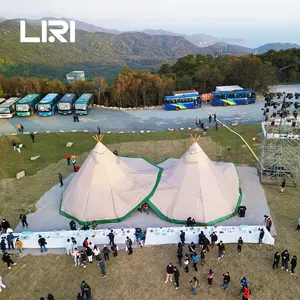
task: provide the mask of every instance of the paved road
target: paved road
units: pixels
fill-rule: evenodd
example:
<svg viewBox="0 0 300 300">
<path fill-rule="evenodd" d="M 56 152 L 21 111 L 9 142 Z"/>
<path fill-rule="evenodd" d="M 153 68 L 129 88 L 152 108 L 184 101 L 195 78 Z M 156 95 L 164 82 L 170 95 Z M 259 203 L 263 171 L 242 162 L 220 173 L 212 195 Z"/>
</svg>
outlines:
<svg viewBox="0 0 300 300">
<path fill-rule="evenodd" d="M 65 116 L 56 114 L 50 117 L 45 117 L 35 116 L 22 118 L 17 116 L 11 119 L 0 119 L 0 134 L 5 135 L 16 132 L 16 124 L 22 123 L 25 131 L 36 131 L 40 132 L 65 130 L 66 131 L 77 130 L 82 131 L 84 130 L 95 131 L 99 124 L 103 132 L 111 131 L 116 132 L 124 131 L 124 132 L 145 130 L 156 131 L 163 131 L 173 127 L 174 129 L 183 128 L 194 127 L 196 117 L 200 118 L 203 122 L 208 122 L 207 114 L 200 109 L 180 111 L 166 111 L 162 109 L 150 110 L 141 110 L 125 111 L 96 108 L 87 116 L 79 117 L 79 122 L 74 124 L 72 116 Z M 218 118 L 228 125 L 235 123 L 243 124 L 260 122 L 262 118 L 261 108 L 263 107 L 264 101 L 258 101 L 257 103 L 245 106 L 225 107 L 213 107 L 209 104 L 204 106 L 210 113 L 216 113 Z"/>
<path fill-rule="evenodd" d="M 24 118 L 16 117 L 6 120 L 0 119 L 0 134 L 5 135 L 16 132 L 16 125 L 21 122 L 24 126 L 25 131 L 37 131 L 39 132 L 64 130 L 69 131 L 74 129 L 82 131 L 84 130 L 95 131 L 99 124 L 103 132 L 111 131 L 116 132 L 125 131 L 123 132 L 147 130 L 154 131 L 163 131 L 169 128 L 177 129 L 180 128 L 186 128 L 194 126 L 196 117 L 200 118 L 203 122 L 207 121 L 207 114 L 200 109 L 180 111 L 166 111 L 162 109 L 156 110 L 143 110 L 125 111 L 96 108 L 87 116 L 82 116 L 79 123 L 74 123 L 71 116 L 63 116 L 57 114 L 51 117 L 43 117 L 35 116 Z M 264 105 L 264 101 L 257 101 L 254 105 L 250 105 L 229 107 L 213 107 L 209 104 L 204 106 L 210 113 L 216 113 L 218 118 L 227 125 L 234 123 L 244 124 L 255 123 L 262 121 L 262 113 L 261 109 Z M 270 89 L 275 92 L 282 92 L 284 91 L 293 93 L 300 92 L 300 85 L 279 85 Z"/>
</svg>

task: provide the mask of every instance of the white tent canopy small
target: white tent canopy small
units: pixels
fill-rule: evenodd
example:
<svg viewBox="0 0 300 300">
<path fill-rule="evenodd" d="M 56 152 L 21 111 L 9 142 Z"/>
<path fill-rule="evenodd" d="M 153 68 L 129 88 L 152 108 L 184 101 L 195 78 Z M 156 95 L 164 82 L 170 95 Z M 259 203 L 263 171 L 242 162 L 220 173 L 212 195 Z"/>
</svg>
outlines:
<svg viewBox="0 0 300 300">
<path fill-rule="evenodd" d="M 196 141 L 195 141 L 180 159 L 168 159 L 159 165 L 163 170 L 162 177 L 155 193 L 150 200 L 156 212 L 163 218 L 171 222 L 178 223 L 184 223 L 188 217 L 194 218 L 196 222 L 200 224 L 213 225 L 232 216 L 236 210 L 241 198 L 238 175 L 234 163 L 224 163 L 220 164 L 211 161 Z"/>
<path fill-rule="evenodd" d="M 124 219 L 137 209 L 141 203 L 149 198 L 154 191 L 160 178 L 161 170 L 157 167 L 140 158 L 129 158 L 116 156 L 104 145 L 99 141 L 91 152 L 79 171 L 74 177 L 63 194 L 60 213 L 81 223 L 91 222 L 95 219 L 99 223 L 118 222 Z"/>
</svg>

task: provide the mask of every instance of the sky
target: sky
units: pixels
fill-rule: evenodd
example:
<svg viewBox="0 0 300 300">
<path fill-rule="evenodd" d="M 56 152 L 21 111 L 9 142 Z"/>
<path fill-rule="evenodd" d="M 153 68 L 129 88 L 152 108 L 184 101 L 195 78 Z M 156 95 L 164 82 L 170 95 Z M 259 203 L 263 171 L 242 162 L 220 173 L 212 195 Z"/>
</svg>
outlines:
<svg viewBox="0 0 300 300">
<path fill-rule="evenodd" d="M 288 42 L 300 44 L 300 33 L 299 0 L 179 0 L 72 0 L 0 0 L 0 18 L 39 18 L 48 16 L 73 18 L 100 26 L 124 31 L 148 29 L 162 29 L 187 34 L 204 33 L 218 37 L 237 38 L 245 39 L 248 46 L 254 47 L 269 42 Z"/>
</svg>

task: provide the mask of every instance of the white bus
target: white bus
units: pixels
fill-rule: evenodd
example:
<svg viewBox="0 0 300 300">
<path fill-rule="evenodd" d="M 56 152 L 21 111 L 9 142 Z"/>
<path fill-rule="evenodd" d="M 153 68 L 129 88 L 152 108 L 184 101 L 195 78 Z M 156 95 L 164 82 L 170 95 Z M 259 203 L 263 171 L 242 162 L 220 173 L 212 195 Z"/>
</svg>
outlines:
<svg viewBox="0 0 300 300">
<path fill-rule="evenodd" d="M 11 118 L 16 114 L 16 110 L 15 108 L 16 102 L 20 100 L 20 98 L 12 97 L 7 100 L 0 105 L 0 118 Z"/>
</svg>

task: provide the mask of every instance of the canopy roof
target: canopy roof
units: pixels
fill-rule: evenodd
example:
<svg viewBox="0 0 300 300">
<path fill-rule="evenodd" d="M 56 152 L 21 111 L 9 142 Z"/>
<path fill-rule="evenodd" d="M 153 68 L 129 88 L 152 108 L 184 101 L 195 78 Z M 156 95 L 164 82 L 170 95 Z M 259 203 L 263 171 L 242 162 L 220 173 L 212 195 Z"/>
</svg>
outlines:
<svg viewBox="0 0 300 300">
<path fill-rule="evenodd" d="M 163 219 L 176 223 L 184 223 L 188 217 L 193 217 L 198 224 L 212 225 L 232 217 L 241 201 L 241 195 L 239 187 L 239 179 L 234 163 L 216 163 L 211 161 L 196 141 L 191 146 L 180 159 L 168 159 L 159 165 L 163 170 L 162 177 L 155 193 L 150 200 L 153 208 Z"/>
<path fill-rule="evenodd" d="M 149 199 L 154 192 L 160 179 L 161 173 L 161 169 L 149 163 L 142 158 L 129 158 L 116 156 L 104 145 L 99 141 L 89 155 L 64 192 L 62 198 L 61 209 L 60 213 L 77 221 L 82 224 L 91 222 L 95 220 L 99 223 L 117 222 L 121 221 L 127 217 L 141 205 Z"/>
</svg>

